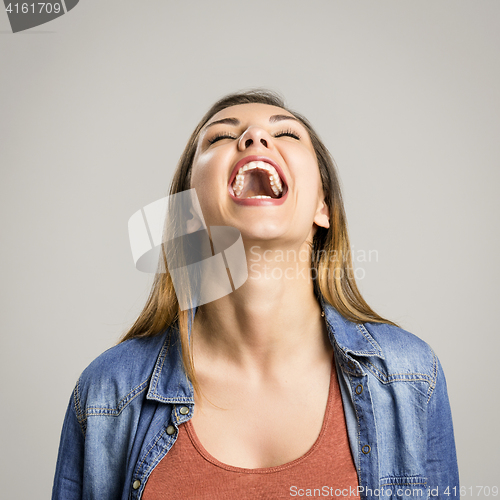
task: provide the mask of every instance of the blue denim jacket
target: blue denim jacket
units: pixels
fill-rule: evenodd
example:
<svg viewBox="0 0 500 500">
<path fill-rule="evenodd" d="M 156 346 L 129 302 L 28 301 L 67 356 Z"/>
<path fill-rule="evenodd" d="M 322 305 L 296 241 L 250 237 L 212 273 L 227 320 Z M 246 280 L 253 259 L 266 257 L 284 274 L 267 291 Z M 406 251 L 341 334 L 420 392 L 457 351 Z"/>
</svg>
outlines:
<svg viewBox="0 0 500 500">
<path fill-rule="evenodd" d="M 451 415 L 444 374 L 436 355 L 426 343 L 413 335 L 392 325 L 371 323 L 356 324 L 345 319 L 331 306 L 322 300 L 329 337 L 333 347 L 343 401 L 349 440 L 358 476 L 360 499 L 459 498 L 459 480 Z M 193 389 L 184 372 L 177 329 L 171 328 L 155 338 L 129 340 L 108 350 L 90 364 L 79 379 L 70 400 L 63 426 L 52 496 L 52 500 L 137 500 L 141 498 L 149 475 L 175 442 L 179 425 L 192 417 L 194 405 Z"/>
</svg>

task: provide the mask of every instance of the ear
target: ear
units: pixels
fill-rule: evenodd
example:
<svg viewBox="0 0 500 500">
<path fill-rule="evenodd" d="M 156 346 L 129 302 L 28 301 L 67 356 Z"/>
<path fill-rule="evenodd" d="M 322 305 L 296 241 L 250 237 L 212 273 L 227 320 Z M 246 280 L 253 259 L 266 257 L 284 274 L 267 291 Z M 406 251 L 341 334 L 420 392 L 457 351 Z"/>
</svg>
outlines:
<svg viewBox="0 0 500 500">
<path fill-rule="evenodd" d="M 318 204 L 317 210 L 314 219 L 314 223 L 318 226 L 328 229 L 330 227 L 330 223 L 329 218 L 330 218 L 329 209 L 323 198 L 320 198 L 320 202 Z"/>
<path fill-rule="evenodd" d="M 190 213 L 191 217 L 190 219 L 186 221 L 187 231 L 188 235 L 195 232 L 199 230 L 203 227 L 203 223 L 202 222 L 199 218 L 197 214 L 193 212 L 192 206 L 190 209 Z"/>
</svg>

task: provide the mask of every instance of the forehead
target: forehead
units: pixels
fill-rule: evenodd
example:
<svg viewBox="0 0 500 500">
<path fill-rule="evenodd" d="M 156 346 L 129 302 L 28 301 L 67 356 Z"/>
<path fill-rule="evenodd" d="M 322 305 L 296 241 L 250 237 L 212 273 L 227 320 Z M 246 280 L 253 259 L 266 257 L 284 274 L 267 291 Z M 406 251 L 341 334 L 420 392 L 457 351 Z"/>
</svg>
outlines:
<svg viewBox="0 0 500 500">
<path fill-rule="evenodd" d="M 285 115 L 293 117 L 291 113 L 280 107 L 261 103 L 248 103 L 246 104 L 241 104 L 228 107 L 220 111 L 211 117 L 207 123 L 208 124 L 219 119 L 231 117 L 238 118 L 258 119 L 261 118 L 267 121 L 270 116 L 279 114 L 280 115 Z"/>
</svg>

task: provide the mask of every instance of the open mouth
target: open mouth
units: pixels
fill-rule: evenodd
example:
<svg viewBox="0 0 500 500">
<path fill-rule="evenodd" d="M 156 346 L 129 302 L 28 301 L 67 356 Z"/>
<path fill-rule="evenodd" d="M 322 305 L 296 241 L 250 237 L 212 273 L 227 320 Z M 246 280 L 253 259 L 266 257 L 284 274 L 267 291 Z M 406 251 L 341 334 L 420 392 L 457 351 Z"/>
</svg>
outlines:
<svg viewBox="0 0 500 500">
<path fill-rule="evenodd" d="M 286 185 L 275 167 L 266 161 L 256 160 L 244 164 L 239 169 L 230 184 L 230 191 L 233 196 L 239 200 L 254 199 L 259 199 L 276 200 L 282 198 L 286 192 Z"/>
</svg>

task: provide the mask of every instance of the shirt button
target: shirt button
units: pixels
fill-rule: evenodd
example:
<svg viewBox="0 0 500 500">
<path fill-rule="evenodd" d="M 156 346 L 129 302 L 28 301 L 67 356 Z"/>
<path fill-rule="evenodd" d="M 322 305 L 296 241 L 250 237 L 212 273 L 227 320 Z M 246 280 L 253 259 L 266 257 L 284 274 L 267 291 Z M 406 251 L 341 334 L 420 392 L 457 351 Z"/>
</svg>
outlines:
<svg viewBox="0 0 500 500">
<path fill-rule="evenodd" d="M 189 413 L 189 408 L 185 406 L 184 406 L 180 408 L 179 412 L 183 415 L 185 415 Z"/>
<path fill-rule="evenodd" d="M 370 453 L 371 449 L 372 448 L 368 445 L 364 445 L 362 449 L 362 451 L 365 455 Z"/>
<path fill-rule="evenodd" d="M 138 480 L 136 480 L 134 481 L 132 486 L 134 490 L 140 489 L 138 488 L 141 486 L 141 482 Z"/>
<path fill-rule="evenodd" d="M 363 391 L 363 387 L 360 383 L 356 388 L 355 391 L 357 395 L 360 395 Z"/>
<path fill-rule="evenodd" d="M 175 433 L 175 427 L 171 425 L 169 425 L 166 430 L 167 434 L 170 435 L 171 435 Z"/>
</svg>

